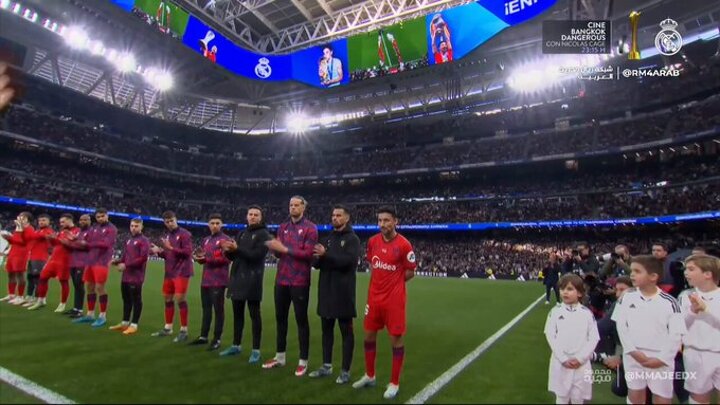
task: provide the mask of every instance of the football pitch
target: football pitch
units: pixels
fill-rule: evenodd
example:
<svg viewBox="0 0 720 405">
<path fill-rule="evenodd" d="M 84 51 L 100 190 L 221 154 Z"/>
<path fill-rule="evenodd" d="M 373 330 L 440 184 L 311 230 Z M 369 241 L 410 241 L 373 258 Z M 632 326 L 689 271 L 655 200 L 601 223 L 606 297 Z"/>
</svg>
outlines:
<svg viewBox="0 0 720 405">
<path fill-rule="evenodd" d="M 317 380 L 293 375 L 298 358 L 297 331 L 291 314 L 288 338 L 288 363 L 284 368 L 269 370 L 247 363 L 251 339 L 247 314 L 241 355 L 224 359 L 200 346 L 173 343 L 171 338 L 154 338 L 149 335 L 163 325 L 162 264 L 153 261 L 148 267 L 143 293 L 144 307 L 138 335 L 128 336 L 102 328 L 94 331 L 89 325 L 75 325 L 66 317 L 52 312 L 59 300 L 59 283 L 51 279 L 47 307 L 34 312 L 4 303 L 0 306 L 0 366 L 78 403 L 383 403 L 382 394 L 390 376 L 391 354 L 387 333 L 380 333 L 378 341 L 377 368 L 378 387 L 359 390 L 335 384 L 341 359 L 339 330 L 335 330 L 334 377 Z M 397 402 L 407 401 L 500 329 L 537 299 L 545 288 L 536 282 L 527 282 L 445 279 L 416 277 L 408 285 L 408 333 L 405 341 L 406 355 Z M 547 390 L 547 372 L 549 353 L 542 331 L 549 307 L 539 305 L 432 398 L 428 402 L 515 403 L 554 403 L 554 398 Z M 263 336 L 261 350 L 264 361 L 275 354 L 275 320 L 272 293 L 275 272 L 269 269 L 265 277 L 264 299 L 262 304 Z M 322 364 L 320 322 L 316 314 L 317 294 L 317 274 L 314 270 L 310 307 L 311 334 L 310 371 Z M 199 291 L 200 271 L 197 267 L 188 295 L 191 340 L 198 336 L 201 314 Z M 108 285 L 109 299 L 108 326 L 121 321 L 120 274 L 112 270 Z M 354 381 L 364 373 L 362 316 L 354 322 L 356 341 L 351 373 Z M 0 403 L 23 403 L 40 401 L 2 382 L 0 386 Z M 624 403 L 624 399 L 612 396 L 608 383 L 595 385 L 593 403 Z M 357 293 L 358 314 L 362 315 L 369 281 L 368 274 L 358 274 Z M 226 304 L 225 330 L 222 341 L 224 349 L 232 342 L 232 312 L 229 300 Z M 7 280 L 4 273 L 0 282 L 0 292 L 5 293 Z"/>
</svg>

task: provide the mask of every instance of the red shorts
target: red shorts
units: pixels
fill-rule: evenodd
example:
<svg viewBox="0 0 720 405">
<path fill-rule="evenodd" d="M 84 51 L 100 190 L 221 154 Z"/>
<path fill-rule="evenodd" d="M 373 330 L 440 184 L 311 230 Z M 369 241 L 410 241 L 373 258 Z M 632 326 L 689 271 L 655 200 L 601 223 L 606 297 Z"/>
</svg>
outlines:
<svg viewBox="0 0 720 405">
<path fill-rule="evenodd" d="M 64 281 L 69 280 L 70 276 L 70 271 L 69 266 L 63 265 L 59 263 L 52 262 L 48 262 L 41 271 L 40 276 L 41 279 L 48 279 L 57 277 L 59 280 Z"/>
<path fill-rule="evenodd" d="M 368 303 L 365 308 L 364 328 L 368 331 L 378 331 L 387 327 L 389 334 L 393 336 L 401 336 L 405 334 L 406 328 L 406 312 L 404 303 L 390 303 L 378 306 Z"/>
<path fill-rule="evenodd" d="M 108 276 L 108 267 L 95 265 L 97 266 L 88 266 L 85 270 L 83 277 L 83 282 L 87 283 L 100 284 L 105 284 L 107 280 Z"/>
<path fill-rule="evenodd" d="M 188 289 L 189 282 L 189 278 L 183 277 L 177 277 L 170 279 L 165 279 L 163 285 L 163 294 L 165 295 L 186 294 Z"/>
<path fill-rule="evenodd" d="M 27 271 L 27 265 L 28 261 L 23 258 L 12 257 L 8 257 L 5 267 L 8 273 L 21 273 Z"/>
</svg>

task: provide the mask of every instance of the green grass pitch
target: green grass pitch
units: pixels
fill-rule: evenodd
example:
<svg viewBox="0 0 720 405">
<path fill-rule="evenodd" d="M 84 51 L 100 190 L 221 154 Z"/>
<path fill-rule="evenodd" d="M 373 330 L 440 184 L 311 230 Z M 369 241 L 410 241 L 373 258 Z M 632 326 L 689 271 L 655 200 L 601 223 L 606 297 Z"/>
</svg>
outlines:
<svg viewBox="0 0 720 405">
<path fill-rule="evenodd" d="M 247 364 L 251 338 L 247 316 L 242 355 L 230 358 L 220 358 L 216 352 L 207 352 L 204 348 L 172 343 L 172 338 L 153 338 L 149 335 L 163 325 L 162 265 L 156 262 L 149 265 L 144 290 L 144 309 L 138 335 L 128 337 L 105 329 L 93 330 L 89 325 L 72 325 L 68 318 L 52 312 L 58 303 L 59 286 L 56 280 L 51 280 L 47 307 L 35 313 L 6 304 L 0 305 L 0 365 L 47 388 L 78 402 L 211 403 L 283 402 L 324 403 L 380 403 L 390 373 L 391 355 L 387 333 L 380 333 L 377 364 L 378 388 L 354 390 L 349 386 L 337 386 L 332 378 L 316 380 L 295 377 L 293 373 L 298 357 L 297 331 L 291 314 L 288 338 L 288 365 L 282 369 L 266 370 Z M 406 401 L 503 326 L 537 298 L 544 288 L 536 283 L 428 278 L 417 277 L 408 284 L 408 333 L 406 337 L 406 356 L 397 403 Z M 549 350 L 541 333 L 548 307 L 538 307 L 431 400 L 435 402 L 553 402 L 554 397 L 546 391 Z M 265 278 L 265 298 L 262 305 L 263 325 L 262 360 L 275 355 L 275 322 L 272 293 L 275 271 L 269 270 Z M 321 365 L 320 321 L 316 314 L 317 274 L 314 270 L 310 307 L 311 335 L 310 370 Z M 199 278 L 200 270 L 196 268 L 196 277 L 192 278 L 189 296 L 191 339 L 198 335 L 200 321 Z M 110 299 L 108 326 L 121 320 L 120 274 L 112 270 L 108 285 Z M 364 370 L 362 320 L 355 320 L 356 343 L 352 371 L 353 380 L 360 377 Z M 0 403 L 21 403 L 33 399 L 7 385 L 0 383 Z M 368 274 L 358 274 L 357 310 L 362 315 L 369 281 Z M 609 387 L 595 386 L 595 402 L 625 402 L 609 394 Z M 227 301 L 223 348 L 232 341 L 232 312 Z M 334 357 L 335 375 L 339 372 L 341 337 L 336 329 Z M 7 280 L 3 274 L 0 289 L 4 296 Z"/>
</svg>

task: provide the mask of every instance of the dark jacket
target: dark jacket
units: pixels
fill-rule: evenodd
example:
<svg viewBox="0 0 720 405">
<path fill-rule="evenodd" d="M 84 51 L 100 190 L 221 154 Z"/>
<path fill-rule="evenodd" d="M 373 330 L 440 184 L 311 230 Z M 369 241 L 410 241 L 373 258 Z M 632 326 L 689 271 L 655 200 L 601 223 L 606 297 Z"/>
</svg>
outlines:
<svg viewBox="0 0 720 405">
<path fill-rule="evenodd" d="M 318 303 L 317 312 L 320 317 L 338 319 L 356 317 L 356 271 L 362 252 L 360 241 L 349 224 L 343 231 L 333 231 L 325 242 L 326 253 L 318 259 L 317 266 L 320 270 L 318 293 Z"/>
<path fill-rule="evenodd" d="M 268 250 L 264 243 L 272 238 L 264 224 L 250 227 L 236 237 L 236 242 L 238 246 L 237 250 L 233 252 L 225 252 L 227 258 L 233 261 L 231 266 L 230 281 L 228 285 L 228 298 L 235 300 L 262 301 L 264 267 L 265 269 L 265 260 Z"/>
<path fill-rule="evenodd" d="M 544 269 L 543 268 L 544 284 L 553 287 L 557 285 L 559 280 L 561 271 L 561 267 L 559 263 L 553 263 L 555 264 L 548 263 Z"/>
</svg>

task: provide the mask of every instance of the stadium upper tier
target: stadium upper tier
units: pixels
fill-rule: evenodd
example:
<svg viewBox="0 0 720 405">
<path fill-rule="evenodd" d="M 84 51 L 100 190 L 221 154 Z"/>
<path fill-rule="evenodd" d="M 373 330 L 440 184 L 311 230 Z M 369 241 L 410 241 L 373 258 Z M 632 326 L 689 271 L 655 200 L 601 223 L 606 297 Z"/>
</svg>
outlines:
<svg viewBox="0 0 720 405">
<path fill-rule="evenodd" d="M 58 117 L 22 107 L 12 108 L 4 123 L 5 132 L 0 138 L 5 143 L 18 142 L 37 145 L 132 169 L 154 172 L 158 175 L 227 183 L 264 183 L 279 181 L 356 178 L 363 179 L 375 176 L 401 175 L 416 172 L 465 170 L 507 163 L 556 159 L 571 159 L 584 155 L 616 153 L 652 148 L 713 137 L 720 131 L 720 99 L 716 96 L 699 101 L 668 105 L 624 117 L 601 121 L 587 117 L 575 120 L 565 129 L 544 129 L 513 135 L 480 138 L 411 145 L 406 141 L 409 135 L 399 137 L 394 147 L 371 145 L 348 151 L 343 149 L 327 150 L 326 139 L 294 138 L 284 137 L 285 148 L 278 148 L 272 156 L 263 153 L 262 148 L 283 141 L 277 138 L 257 139 L 257 146 L 233 150 L 230 144 L 226 150 L 237 155 L 203 153 L 198 146 L 192 151 L 168 140 L 173 136 L 170 132 L 157 140 L 149 134 L 131 132 L 120 134 L 101 129 L 92 123 L 64 116 Z M 296 145 L 304 142 L 318 147 L 314 152 L 291 152 Z M 441 125 L 437 130 L 447 138 L 464 130 L 450 126 L 443 131 Z M 517 112 L 509 112 L 503 120 L 515 120 Z M 342 146 L 343 135 L 336 135 L 335 145 Z M 392 139 L 394 130 L 390 129 L 383 136 Z M 526 115 L 543 114 L 530 108 Z M 484 117 L 477 117 L 476 125 L 482 125 Z M 124 113 L 127 120 L 133 118 Z"/>
<path fill-rule="evenodd" d="M 720 168 L 717 143 L 710 142 L 708 147 L 681 147 L 651 156 L 646 153 L 638 163 L 633 159 L 591 159 L 582 161 L 579 168 L 568 170 L 561 164 L 546 162 L 530 166 L 519 166 L 510 170 L 497 168 L 479 176 L 445 181 L 395 183 L 391 182 L 339 187 L 248 188 L 185 183 L 182 178 L 160 179 L 148 173 L 127 174 L 116 169 L 103 168 L 93 161 L 75 162 L 41 151 L 31 151 L 21 148 L 0 152 L 0 195 L 85 207 L 106 206 L 120 212 L 157 216 L 167 209 L 175 210 L 182 219 L 204 221 L 209 212 L 221 212 L 228 223 L 242 223 L 247 205 L 258 203 L 266 207 L 266 218 L 269 223 L 279 223 L 287 217 L 287 201 L 292 194 L 301 194 L 309 200 L 308 216 L 320 222 L 329 215 L 333 204 L 342 202 L 352 206 L 355 223 L 370 224 L 375 222 L 375 211 L 380 204 L 392 204 L 398 207 L 404 224 L 623 218 L 693 213 L 718 209 L 720 205 Z"/>
</svg>

